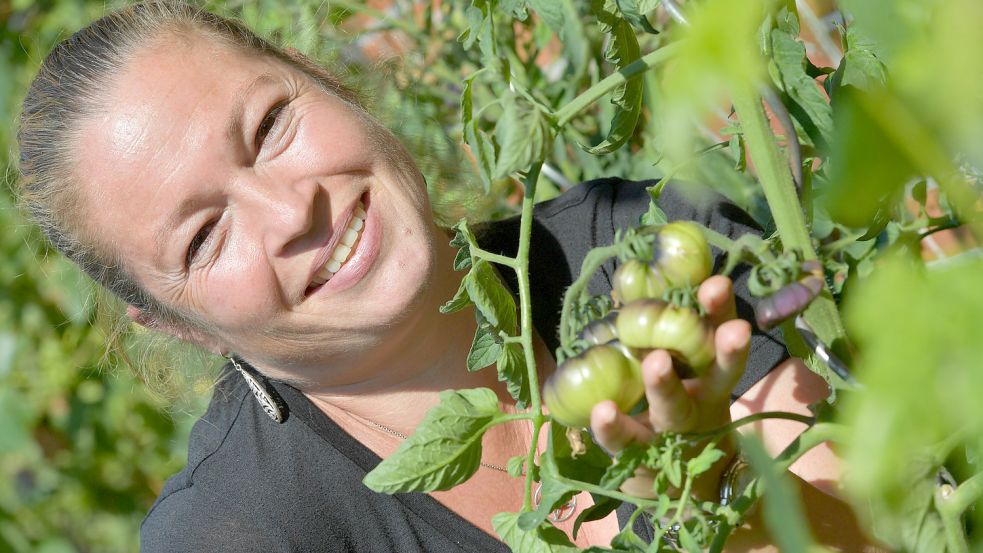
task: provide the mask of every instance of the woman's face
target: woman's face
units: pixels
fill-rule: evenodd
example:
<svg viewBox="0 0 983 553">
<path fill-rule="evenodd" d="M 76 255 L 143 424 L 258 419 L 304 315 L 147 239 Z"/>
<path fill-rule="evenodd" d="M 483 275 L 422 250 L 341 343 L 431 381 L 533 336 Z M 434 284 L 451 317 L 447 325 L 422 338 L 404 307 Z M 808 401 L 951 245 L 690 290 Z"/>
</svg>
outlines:
<svg viewBox="0 0 983 553">
<path fill-rule="evenodd" d="M 83 126 L 79 169 L 88 228 L 123 257 L 134 276 L 154 297 L 179 310 L 193 313 L 208 324 L 207 344 L 237 352 L 274 376 L 306 379 L 326 368 L 357 365 L 387 341 L 420 305 L 432 273 L 435 230 L 421 174 L 394 137 L 338 98 L 324 92 L 308 76 L 280 61 L 242 54 L 203 38 L 189 42 L 173 39 L 137 55 L 109 88 L 104 111 Z M 354 244 L 347 258 L 338 243 Z"/>
</svg>

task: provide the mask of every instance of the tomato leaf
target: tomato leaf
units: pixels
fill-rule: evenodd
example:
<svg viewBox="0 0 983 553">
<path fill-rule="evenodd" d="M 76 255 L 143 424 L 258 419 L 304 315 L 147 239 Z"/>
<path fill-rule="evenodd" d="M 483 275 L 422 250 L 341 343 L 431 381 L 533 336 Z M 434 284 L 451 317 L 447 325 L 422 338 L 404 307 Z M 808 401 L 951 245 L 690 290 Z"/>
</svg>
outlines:
<svg viewBox="0 0 983 553">
<path fill-rule="evenodd" d="M 496 162 L 496 147 L 492 138 L 479 128 L 478 121 L 473 119 L 472 84 L 475 76 L 466 79 L 461 101 L 461 115 L 464 138 L 473 155 L 486 193 L 489 193 Z M 457 260 L 455 260 L 455 268 L 458 268 Z"/>
<path fill-rule="evenodd" d="M 724 452 L 711 446 L 706 446 L 699 455 L 687 461 L 687 472 L 694 476 L 700 475 L 708 470 L 720 459 L 726 454 Z"/>
<path fill-rule="evenodd" d="M 576 553 L 580 551 L 562 531 L 545 522 L 539 526 L 529 531 L 521 529 L 518 524 L 521 513 L 502 512 L 496 515 L 492 520 L 493 527 L 500 538 L 514 551 L 526 553 Z"/>
<path fill-rule="evenodd" d="M 372 490 L 383 493 L 424 492 L 449 489 L 469 479 L 480 468 L 481 454 L 481 440 L 485 431 L 498 415 L 502 415 L 496 393 L 486 388 L 441 391 L 439 404 L 429 411 L 413 435 L 406 439 L 395 452 L 367 474 L 363 481 Z"/>
<path fill-rule="evenodd" d="M 480 325 L 477 329 L 470 349 L 467 358 L 467 369 L 472 372 L 482 369 L 496 362 L 503 351 L 503 345 L 495 330 L 487 325 Z"/>
<path fill-rule="evenodd" d="M 659 3 L 659 0 L 616 0 L 617 6 L 626 20 L 637 27 L 641 28 L 645 32 L 652 34 L 659 34 L 659 31 L 653 28 L 646 16 L 647 13 L 655 10 Z"/>
<path fill-rule="evenodd" d="M 615 105 L 616 111 L 606 138 L 599 144 L 592 147 L 584 147 L 587 152 L 597 155 L 609 153 L 621 147 L 631 138 L 638 121 L 641 111 L 643 95 L 643 80 L 634 78 L 615 89 L 611 102 Z M 610 36 L 610 42 L 604 57 L 621 69 L 640 58 L 640 49 L 635 33 L 630 24 L 620 17 L 611 0 L 592 0 L 592 9 L 597 17 L 602 31 Z"/>
<path fill-rule="evenodd" d="M 520 409 L 526 408 L 531 400 L 526 362 L 523 348 L 518 343 L 508 343 L 503 346 L 497 360 L 497 369 L 499 381 L 504 381 L 511 396 L 516 402 L 516 406 Z"/>
<path fill-rule="evenodd" d="M 528 102 L 513 95 L 502 97 L 503 113 L 497 124 L 495 133 L 496 141 L 502 146 L 496 161 L 494 178 L 506 177 L 518 171 L 524 170 L 536 161 L 546 159 L 553 140 L 552 130 L 543 112 Z"/>
<path fill-rule="evenodd" d="M 478 259 L 465 279 L 465 284 L 469 297 L 488 324 L 511 335 L 515 334 L 516 330 L 517 319 L 515 302 L 513 297 L 501 282 L 495 271 L 489 263 L 482 259 Z"/>
<path fill-rule="evenodd" d="M 527 455 L 517 455 L 510 458 L 507 463 L 507 471 L 509 475 L 515 478 L 523 476 L 524 472 L 524 467 L 527 460 Z"/>
<path fill-rule="evenodd" d="M 640 224 L 645 226 L 665 224 L 668 222 L 668 218 L 664 211 L 658 206 L 658 198 L 661 192 L 661 187 L 657 185 L 645 188 L 649 195 L 650 199 L 647 211 L 640 218 Z"/>
<path fill-rule="evenodd" d="M 702 553 L 703 549 L 699 545 L 686 527 L 685 525 L 680 525 L 678 535 L 679 543 L 687 553 Z"/>
<path fill-rule="evenodd" d="M 773 53 L 773 58 L 786 94 L 794 101 L 795 105 L 790 109 L 791 113 L 806 130 L 814 143 L 821 144 L 828 144 L 832 138 L 833 125 L 832 110 L 822 90 L 815 80 L 808 75 L 805 46 L 797 40 L 799 29 L 797 17 L 793 10 L 783 7 L 776 16 L 777 26 L 770 32 L 770 40 Z M 789 141 L 797 137 L 787 137 Z"/>
</svg>

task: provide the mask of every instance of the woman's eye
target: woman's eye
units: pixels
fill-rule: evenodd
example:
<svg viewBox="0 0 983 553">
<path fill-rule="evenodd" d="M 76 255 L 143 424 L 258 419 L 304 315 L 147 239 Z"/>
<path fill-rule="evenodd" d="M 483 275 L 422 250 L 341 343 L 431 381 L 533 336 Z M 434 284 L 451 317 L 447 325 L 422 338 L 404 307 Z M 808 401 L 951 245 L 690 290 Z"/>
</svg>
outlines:
<svg viewBox="0 0 983 553">
<path fill-rule="evenodd" d="M 255 145 L 258 152 L 261 149 L 266 138 L 276 126 L 278 119 L 284 108 L 284 104 L 277 104 L 267 113 L 257 129 L 255 140 Z"/>
<path fill-rule="evenodd" d="M 193 238 L 188 248 L 186 256 L 186 266 L 190 267 L 202 246 L 206 241 L 215 225 L 214 223 L 209 223 L 200 229 Z"/>
</svg>

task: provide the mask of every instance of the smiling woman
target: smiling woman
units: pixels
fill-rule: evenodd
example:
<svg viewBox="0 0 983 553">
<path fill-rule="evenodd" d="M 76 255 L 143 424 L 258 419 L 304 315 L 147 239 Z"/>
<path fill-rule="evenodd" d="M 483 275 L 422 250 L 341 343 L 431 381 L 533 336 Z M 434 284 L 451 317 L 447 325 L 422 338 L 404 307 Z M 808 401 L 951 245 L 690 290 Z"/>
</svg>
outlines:
<svg viewBox="0 0 983 553">
<path fill-rule="evenodd" d="M 22 200 L 54 245 L 125 302 L 133 321 L 231 358 L 225 374 L 238 369 L 247 379 L 223 379 L 192 435 L 187 468 L 169 480 L 142 527 L 143 551 L 502 551 L 506 546 L 493 537 L 492 516 L 523 505 L 524 485 L 501 470 L 511 457 L 522 453 L 534 434 L 528 417 L 517 416 L 486 431 L 480 472 L 455 489 L 424 494 L 379 495 L 361 485 L 366 473 L 401 444 L 447 389 L 490 388 L 502 412 L 516 414 L 519 408 L 492 371 L 465 371 L 477 323 L 470 313 L 439 314 L 438 309 L 462 283 L 446 233 L 434 223 L 421 171 L 394 135 L 377 123 L 333 76 L 295 52 L 277 50 L 239 24 L 182 3 L 134 4 L 94 23 L 54 48 L 25 99 L 19 135 Z M 650 408 L 647 422 L 626 418 L 609 402 L 596 404 L 590 418 L 597 440 L 612 451 L 661 431 L 711 428 L 728 420 L 731 393 L 750 393 L 760 407 L 803 411 L 805 402 L 825 393 L 824 383 L 787 356 L 777 336 L 750 332 L 745 277 L 712 277 L 701 286 L 699 298 L 715 327 L 715 363 L 698 379 L 680 381 L 666 352 L 654 352 L 640 363 Z M 632 224 L 649 205 L 644 184 L 610 179 L 588 182 L 537 208 L 531 270 L 536 331 L 535 354 L 543 375 L 554 372 L 558 301 L 590 248 L 612 241 L 616 229 Z M 748 217 L 720 200 L 692 203 L 668 185 L 660 202 L 670 218 L 695 220 L 730 236 L 760 232 Z M 607 544 L 631 514 L 623 511 L 582 526 L 576 544 Z M 491 252 L 513 252 L 518 224 L 513 220 L 488 225 L 481 235 L 481 245 Z M 849 516 L 832 527 L 839 542 L 856 540 Z M 813 493 L 811 503 L 831 516 L 840 511 L 832 498 Z M 758 529 L 752 521 L 734 543 L 758 544 Z M 724 467 L 721 462 L 696 489 L 711 491 Z M 795 434 L 785 428 L 770 444 L 778 449 Z M 610 266 L 595 293 L 610 291 Z M 589 506 L 593 498 L 583 492 L 575 505 Z M 570 532 L 574 521 L 556 521 L 559 528 Z"/>
</svg>

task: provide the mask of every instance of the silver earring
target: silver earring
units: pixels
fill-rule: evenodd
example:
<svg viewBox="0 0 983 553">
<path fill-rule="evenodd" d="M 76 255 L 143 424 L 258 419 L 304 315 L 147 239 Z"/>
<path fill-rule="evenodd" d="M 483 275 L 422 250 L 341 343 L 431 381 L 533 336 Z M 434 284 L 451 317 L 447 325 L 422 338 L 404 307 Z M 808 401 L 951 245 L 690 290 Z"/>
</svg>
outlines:
<svg viewBox="0 0 983 553">
<path fill-rule="evenodd" d="M 274 397 L 258 379 L 235 360 L 234 356 L 228 354 L 227 358 L 233 365 L 238 372 L 242 375 L 251 391 L 254 396 L 268 416 L 274 421 L 281 424 L 284 420 L 283 412 Z"/>
</svg>

